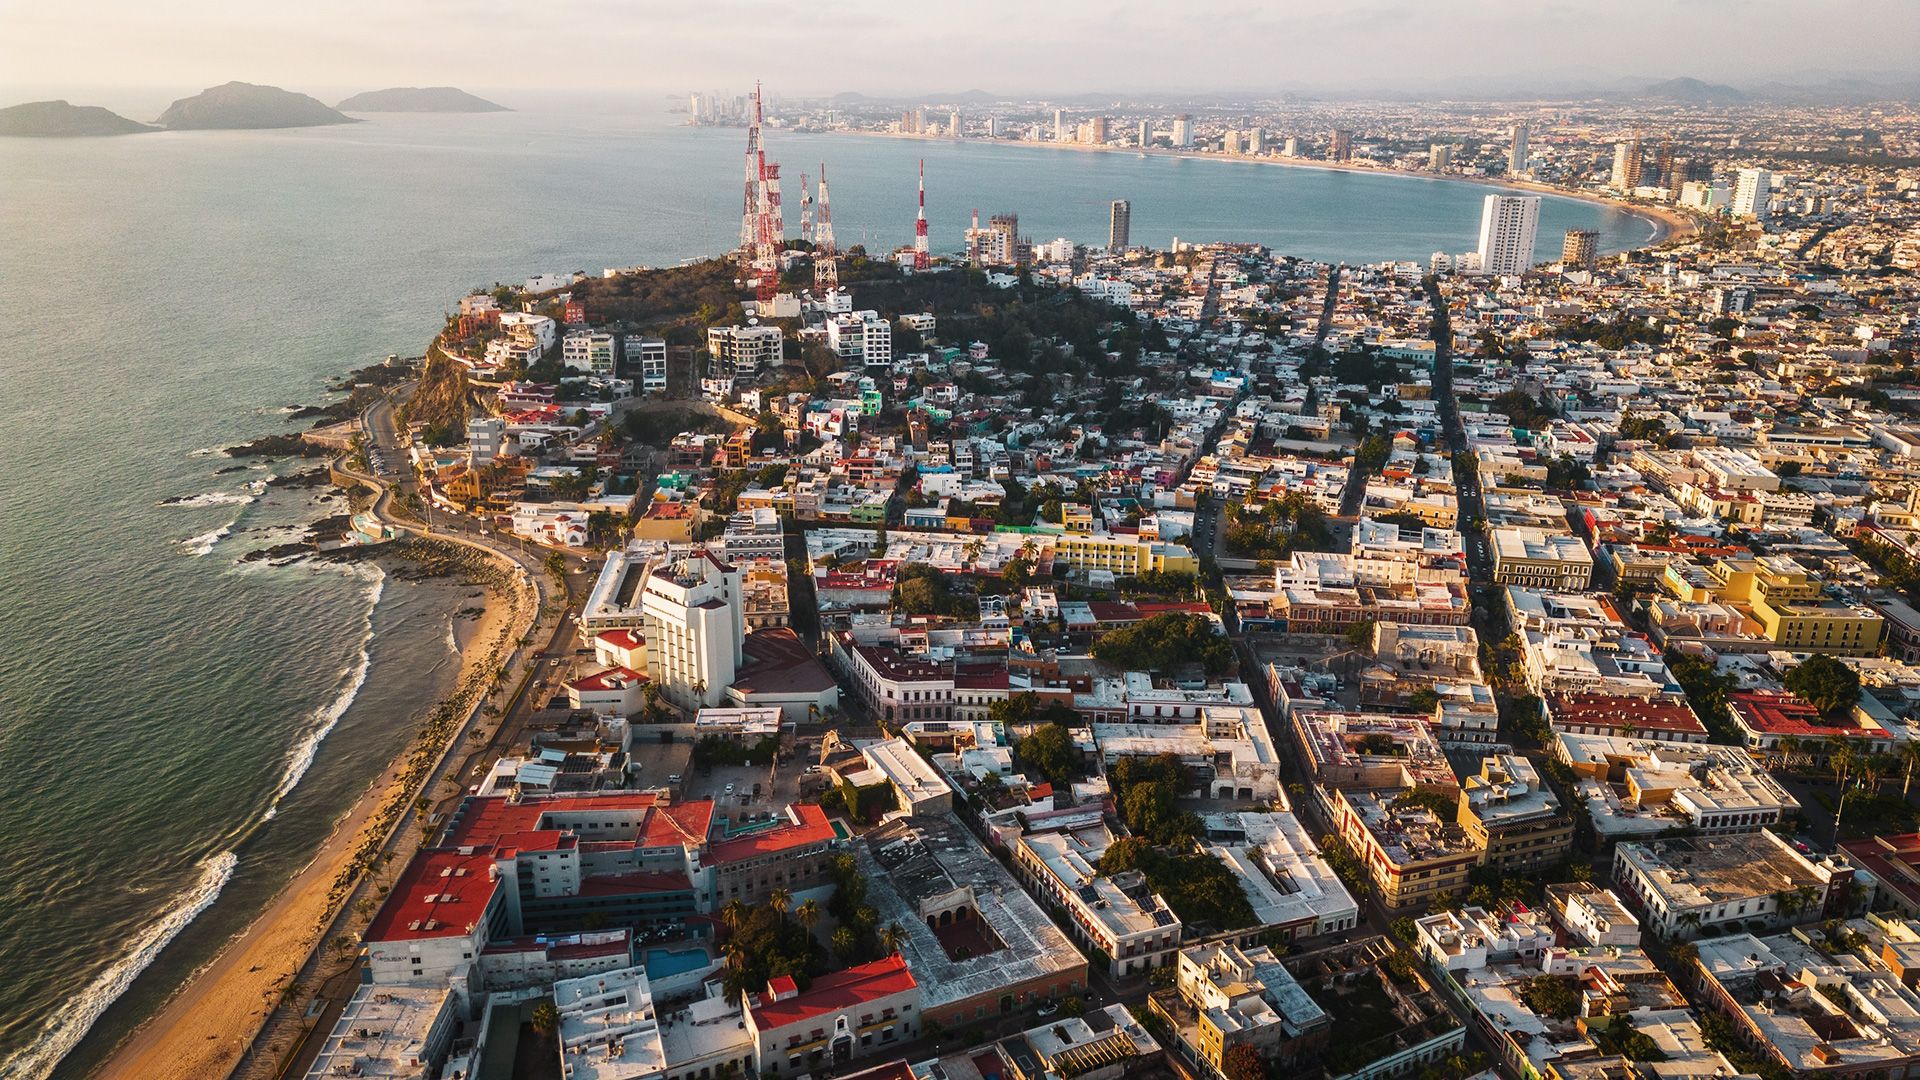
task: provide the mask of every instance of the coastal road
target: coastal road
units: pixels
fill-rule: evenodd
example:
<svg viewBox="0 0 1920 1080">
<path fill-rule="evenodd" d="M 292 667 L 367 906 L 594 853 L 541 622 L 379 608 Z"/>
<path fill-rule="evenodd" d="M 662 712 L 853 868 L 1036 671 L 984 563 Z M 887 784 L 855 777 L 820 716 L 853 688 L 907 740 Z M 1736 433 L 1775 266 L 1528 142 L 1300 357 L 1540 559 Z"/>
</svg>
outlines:
<svg viewBox="0 0 1920 1080">
<path fill-rule="evenodd" d="M 319 941 L 355 938 L 354 911 L 364 900 L 378 900 L 368 890 L 381 878 L 398 872 L 424 840 L 423 821 L 438 820 L 438 812 L 466 791 L 470 763 L 512 737 L 539 704 L 554 675 L 549 663 L 526 668 L 543 627 L 547 627 L 545 651 L 571 646 L 574 625 L 565 616 L 571 591 L 563 578 L 557 586 L 540 555 L 450 515 L 447 530 L 395 513 L 397 499 L 412 502 L 434 517 L 412 472 L 393 411 L 396 398 L 405 398 L 404 387 L 370 407 L 363 417 L 367 471 L 341 461 L 335 468 L 377 492 L 370 512 L 383 523 L 414 536 L 430 537 L 504 558 L 520 569 L 533 592 L 533 606 L 526 623 L 508 630 L 511 647 L 505 660 L 490 660 L 509 681 L 488 695 L 501 721 L 483 741 L 468 736 L 486 731 L 490 716 L 484 700 L 456 731 L 386 837 L 381 850 L 380 871 L 362 877 L 350 902 L 344 903 Z M 303 1072 L 318 1052 L 322 1035 L 331 1029 L 358 983 L 357 967 L 315 947 L 298 970 L 297 982 L 318 989 L 297 1016 L 293 1008 L 276 1009 L 231 1075 L 262 1080 Z M 290 1056 L 271 1048 L 297 1046 Z"/>
</svg>

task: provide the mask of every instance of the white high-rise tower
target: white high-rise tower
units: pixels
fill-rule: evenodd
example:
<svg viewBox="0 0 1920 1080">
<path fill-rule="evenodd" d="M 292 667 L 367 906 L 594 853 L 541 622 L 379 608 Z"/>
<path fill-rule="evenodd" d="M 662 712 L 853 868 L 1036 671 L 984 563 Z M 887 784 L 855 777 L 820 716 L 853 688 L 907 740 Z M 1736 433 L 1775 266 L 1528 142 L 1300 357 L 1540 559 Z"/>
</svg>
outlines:
<svg viewBox="0 0 1920 1080">
<path fill-rule="evenodd" d="M 1485 196 L 1478 251 L 1483 272 L 1495 275 L 1512 275 L 1524 273 L 1533 266 L 1533 260 L 1541 199 L 1536 196 L 1493 195 Z"/>
<path fill-rule="evenodd" d="M 1764 222 L 1768 219 L 1771 184 L 1771 174 L 1767 169 L 1750 168 L 1738 170 L 1730 207 L 1731 214 L 1737 218 L 1745 218 Z"/>
</svg>

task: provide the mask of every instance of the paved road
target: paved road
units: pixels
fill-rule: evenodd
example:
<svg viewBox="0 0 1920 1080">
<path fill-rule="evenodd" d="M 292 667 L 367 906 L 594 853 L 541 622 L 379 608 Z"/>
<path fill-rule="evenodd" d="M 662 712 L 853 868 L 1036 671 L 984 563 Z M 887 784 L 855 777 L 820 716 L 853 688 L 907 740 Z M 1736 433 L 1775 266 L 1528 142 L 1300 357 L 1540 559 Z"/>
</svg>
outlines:
<svg viewBox="0 0 1920 1080">
<path fill-rule="evenodd" d="M 393 412 L 395 397 L 404 397 L 405 389 L 371 406 L 363 417 L 369 471 L 364 472 L 342 462 L 335 467 L 377 491 L 371 513 L 393 528 L 418 536 L 429 536 L 507 558 L 525 571 L 536 593 L 538 614 L 502 666 L 505 673 L 519 672 L 530 661 L 541 626 L 551 624 L 541 651 L 572 650 L 576 629 L 572 619 L 564 617 L 574 588 L 570 579 L 560 592 L 544 565 L 544 556 L 470 521 L 450 515 L 433 514 L 419 490 L 398 431 Z M 468 734 L 486 730 L 487 715 L 480 709 L 452 739 L 418 791 L 428 804 L 428 819 L 448 809 L 477 777 L 479 768 L 518 737 L 528 716 L 544 704 L 559 670 L 543 663 L 532 677 L 509 681 L 510 690 L 492 695 L 504 719 L 478 747 Z M 357 985 L 357 969 L 351 966 L 323 980 L 325 953 L 318 948 L 300 972 L 300 981 L 319 986 L 313 1012 L 306 1018 L 276 1014 L 269 1022 L 274 1043 L 294 1024 L 318 1034 L 330 1031 Z M 323 1040 L 311 1036 L 281 1070 L 271 1055 L 247 1055 L 232 1075 L 249 1077 L 298 1075 L 309 1067 Z M 390 836 L 386 848 L 390 866 L 402 865 L 420 844 L 420 811 L 410 807 Z M 433 527 L 396 512 L 396 501 L 411 495 L 441 527 Z M 346 931 L 352 906 L 346 905 L 322 942 Z M 452 783 L 452 793 L 433 798 Z"/>
</svg>

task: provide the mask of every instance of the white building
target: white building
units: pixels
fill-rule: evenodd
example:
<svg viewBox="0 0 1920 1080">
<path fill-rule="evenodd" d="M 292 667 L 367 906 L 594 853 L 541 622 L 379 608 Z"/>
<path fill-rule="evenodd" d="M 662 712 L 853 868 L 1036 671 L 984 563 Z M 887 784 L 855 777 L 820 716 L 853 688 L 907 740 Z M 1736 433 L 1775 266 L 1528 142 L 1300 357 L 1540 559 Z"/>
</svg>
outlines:
<svg viewBox="0 0 1920 1080">
<path fill-rule="evenodd" d="M 892 324 L 875 311 L 863 310 L 837 315 L 826 323 L 828 344 L 841 360 L 851 363 L 856 361 L 868 368 L 891 368 L 893 363 Z"/>
<path fill-rule="evenodd" d="M 1592 554 L 1577 536 L 1527 527 L 1490 529 L 1494 580 L 1498 583 L 1577 591 L 1586 589 L 1590 585 L 1594 564 Z"/>
<path fill-rule="evenodd" d="M 745 619 L 741 572 L 708 550 L 661 555 L 647 566 L 641 589 L 641 606 L 649 675 L 668 703 L 689 712 L 704 707 L 720 707 L 744 657 Z"/>
<path fill-rule="evenodd" d="M 624 356 L 629 376 L 637 379 L 643 392 L 654 393 L 663 392 L 667 385 L 667 345 L 663 339 L 634 334 L 628 334 L 623 341 Z"/>
<path fill-rule="evenodd" d="M 1616 846 L 1613 873 L 1623 892 L 1641 906 L 1643 925 L 1666 938 L 1691 938 L 1710 928 L 1733 929 L 1756 923 L 1769 928 L 1820 920 L 1839 913 L 1854 872 L 1830 856 L 1813 861 L 1770 830 L 1752 833 L 1678 838 L 1645 842 L 1622 842 Z"/>
<path fill-rule="evenodd" d="M 555 982 L 552 995 L 560 1017 L 557 1039 L 562 1074 L 572 1080 L 655 1080 L 666 1076 L 667 1062 L 648 979 L 642 966 Z"/>
<path fill-rule="evenodd" d="M 615 374 L 615 342 L 611 333 L 582 330 L 575 330 L 567 332 L 562 345 L 562 358 L 566 367 L 598 376 L 611 377 Z"/>
<path fill-rule="evenodd" d="M 1737 175 L 1730 208 L 1732 216 L 1765 222 L 1769 215 L 1769 206 L 1772 175 L 1767 169 L 1750 168 L 1740 170 Z"/>
<path fill-rule="evenodd" d="M 863 747 L 862 754 L 869 766 L 883 776 L 894 790 L 898 808 L 919 816 L 947 813 L 953 809 L 953 790 L 938 768 L 919 754 L 905 738 L 894 738 Z"/>
<path fill-rule="evenodd" d="M 716 377 L 751 380 L 762 370 L 779 364 L 783 354 L 783 332 L 779 326 L 746 325 L 713 327 L 708 330 L 709 373 Z"/>
<path fill-rule="evenodd" d="M 1111 876 L 1101 875 L 1095 867 L 1111 838 L 1104 826 L 1070 832 L 1031 833 L 1015 839 L 1014 868 L 1040 900 L 1066 912 L 1069 933 L 1108 957 L 1108 973 L 1114 977 L 1132 976 L 1174 963 L 1182 935 L 1182 924 L 1160 894 L 1153 892 L 1138 869 Z"/>
<path fill-rule="evenodd" d="M 434 1075 L 445 1060 L 463 1007 L 448 984 L 415 987 L 366 984 L 359 986 L 341 1014 L 305 1076 L 310 1080 L 344 1076 L 401 1080 Z"/>
<path fill-rule="evenodd" d="M 1533 264 L 1541 200 L 1536 196 L 1518 196 L 1491 194 L 1484 198 L 1478 248 L 1482 272 L 1493 275 L 1515 275 L 1525 273 Z"/>
</svg>

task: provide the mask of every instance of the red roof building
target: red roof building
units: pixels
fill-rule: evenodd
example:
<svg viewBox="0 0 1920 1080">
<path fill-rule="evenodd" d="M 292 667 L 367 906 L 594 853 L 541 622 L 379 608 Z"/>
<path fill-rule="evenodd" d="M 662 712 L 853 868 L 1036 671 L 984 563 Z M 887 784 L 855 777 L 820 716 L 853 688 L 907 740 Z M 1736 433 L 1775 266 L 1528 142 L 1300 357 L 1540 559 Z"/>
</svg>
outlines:
<svg viewBox="0 0 1920 1080">
<path fill-rule="evenodd" d="M 1884 728 L 1858 712 L 1843 718 L 1826 717 L 1812 705 L 1794 694 L 1777 691 L 1741 691 L 1729 695 L 1728 711 L 1750 748 L 1764 750 L 1776 748 L 1785 737 L 1800 740 L 1804 752 L 1821 761 L 1825 757 L 1814 747 L 1819 743 L 1836 740 L 1856 740 L 1855 745 L 1860 749 L 1877 752 L 1890 748 L 1893 736 Z"/>
<path fill-rule="evenodd" d="M 1920 915 L 1920 832 L 1876 837 L 1843 842 L 1838 845 L 1839 850 L 1857 872 L 1855 879 L 1878 889 L 1868 906 L 1870 910 L 1877 910 L 1889 903 L 1910 917 Z"/>
<path fill-rule="evenodd" d="M 1549 695 L 1546 699 L 1549 722 L 1554 729 L 1574 734 L 1620 735 L 1630 728 L 1640 737 L 1673 742 L 1705 743 L 1709 740 L 1706 728 L 1684 699 L 1664 696 L 1649 699 L 1603 693 L 1572 692 Z"/>
<path fill-rule="evenodd" d="M 822 976 L 803 992 L 790 977 L 775 977 L 765 993 L 748 997 L 747 1024 L 754 1038 L 756 1071 L 762 1077 L 794 1076 L 834 1063 L 872 1054 L 908 1040 L 918 1031 L 920 988 L 902 956 L 898 954 Z"/>
</svg>

